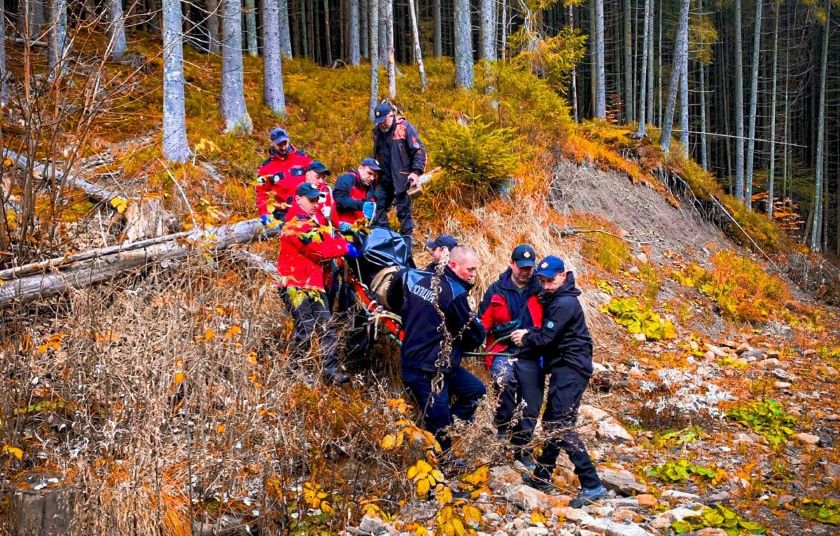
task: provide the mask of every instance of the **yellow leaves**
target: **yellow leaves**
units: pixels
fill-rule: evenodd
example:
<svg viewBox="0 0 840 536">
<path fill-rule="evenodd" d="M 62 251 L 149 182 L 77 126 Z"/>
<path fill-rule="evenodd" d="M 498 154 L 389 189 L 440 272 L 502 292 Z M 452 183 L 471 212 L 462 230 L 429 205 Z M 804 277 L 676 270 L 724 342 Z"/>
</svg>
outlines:
<svg viewBox="0 0 840 536">
<path fill-rule="evenodd" d="M 304 501 L 310 508 L 319 509 L 324 513 L 332 513 L 334 510 L 331 504 L 326 500 L 329 496 L 329 493 L 325 492 L 317 483 L 306 481 L 303 487 Z"/>
<path fill-rule="evenodd" d="M 210 341 L 215 337 L 215 333 L 213 329 L 211 328 L 207 328 L 204 333 L 203 336 L 205 342 L 209 342 Z"/>
<path fill-rule="evenodd" d="M 247 360 L 250 364 L 255 365 L 257 364 L 257 353 L 252 351 L 247 354 L 246 357 Z"/>
<path fill-rule="evenodd" d="M 424 478 L 416 482 L 416 489 L 418 496 L 423 497 L 427 496 L 430 489 L 430 481 Z"/>
<path fill-rule="evenodd" d="M 6 444 L 4 444 L 1 450 L 3 454 L 9 454 L 13 456 L 19 460 L 22 460 L 23 454 L 22 449 Z"/>
<path fill-rule="evenodd" d="M 473 505 L 465 504 L 462 508 L 462 512 L 464 520 L 468 524 L 476 526 L 481 522 L 483 518 L 481 510 Z"/>
<path fill-rule="evenodd" d="M 388 434 L 381 439 L 380 445 L 383 450 L 392 450 L 402 445 L 404 440 L 404 432 L 400 432 L 396 434 Z"/>
<path fill-rule="evenodd" d="M 110 204 L 117 212 L 119 214 L 123 214 L 126 210 L 130 201 L 122 196 L 118 196 L 111 199 Z"/>
<path fill-rule="evenodd" d="M 408 469 L 407 474 L 407 478 L 414 481 L 416 485 L 416 490 L 419 497 L 426 497 L 431 489 L 437 485 L 443 482 L 444 478 L 440 470 L 434 468 L 424 460 L 420 458 L 416 464 Z"/>
<path fill-rule="evenodd" d="M 213 142 L 205 138 L 201 138 L 199 142 L 194 146 L 194 150 L 196 154 L 202 153 L 211 154 L 220 152 L 219 147 Z"/>
<path fill-rule="evenodd" d="M 457 506 L 451 505 L 443 507 L 438 513 L 435 520 L 436 528 L 436 534 L 439 536 L 463 536 L 477 534 L 472 528 L 468 528 L 468 523 L 464 518 L 463 512 L 458 510 Z M 470 512 L 471 518 L 476 513 Z"/>
<path fill-rule="evenodd" d="M 216 429 L 217 433 L 222 434 L 225 432 L 225 425 L 221 423 L 218 423 Z"/>
<path fill-rule="evenodd" d="M 438 503 L 443 506 L 453 501 L 453 493 L 451 489 L 447 486 L 443 484 L 438 484 L 435 488 L 435 497 Z"/>
<path fill-rule="evenodd" d="M 173 379 L 173 383 L 176 387 L 182 383 L 185 378 L 185 374 L 183 370 L 183 360 L 177 360 L 175 364 L 175 370 Z"/>
<path fill-rule="evenodd" d="M 48 337 L 44 343 L 38 347 L 38 353 L 44 354 L 51 350 L 55 351 L 60 349 L 62 344 L 62 340 L 66 333 L 61 332 L 52 335 Z"/>
<path fill-rule="evenodd" d="M 489 476 L 489 466 L 484 465 L 461 477 L 462 482 L 475 486 L 481 486 L 487 483 Z"/>
<path fill-rule="evenodd" d="M 408 405 L 406 401 L 402 398 L 396 398 L 387 400 L 387 404 L 389 408 L 395 410 L 402 415 L 406 415 L 408 411 Z"/>
<path fill-rule="evenodd" d="M 540 511 L 536 510 L 535 510 L 533 511 L 532 511 L 530 520 L 532 524 L 536 524 L 541 523 L 545 524 L 547 520 L 547 519 Z"/>
<path fill-rule="evenodd" d="M 4 158 L 2 162 L 3 166 L 6 167 L 10 167 L 13 165 L 13 161 L 9 158 Z"/>
<path fill-rule="evenodd" d="M 242 330 L 239 326 L 235 325 L 227 329 L 225 333 L 225 339 L 229 340 L 233 339 L 237 335 L 241 334 Z"/>
</svg>

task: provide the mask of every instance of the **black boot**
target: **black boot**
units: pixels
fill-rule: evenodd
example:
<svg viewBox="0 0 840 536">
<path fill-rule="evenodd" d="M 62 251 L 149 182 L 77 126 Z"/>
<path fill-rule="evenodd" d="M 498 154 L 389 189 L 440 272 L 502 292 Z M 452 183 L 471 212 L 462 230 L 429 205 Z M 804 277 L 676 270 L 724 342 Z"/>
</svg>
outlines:
<svg viewBox="0 0 840 536">
<path fill-rule="evenodd" d="M 348 374 L 340 371 L 336 369 L 329 369 L 324 371 L 323 378 L 324 382 L 331 385 L 343 385 L 347 383 L 351 380 L 351 376 Z"/>
</svg>

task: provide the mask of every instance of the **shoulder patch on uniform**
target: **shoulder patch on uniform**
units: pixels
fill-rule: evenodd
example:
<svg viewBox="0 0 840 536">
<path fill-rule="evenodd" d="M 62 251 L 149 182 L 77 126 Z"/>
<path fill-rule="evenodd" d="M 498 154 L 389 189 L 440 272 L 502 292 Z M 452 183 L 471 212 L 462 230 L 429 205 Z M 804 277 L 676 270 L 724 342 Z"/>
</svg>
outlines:
<svg viewBox="0 0 840 536">
<path fill-rule="evenodd" d="M 552 329 L 555 325 L 553 321 L 550 320 L 546 322 L 546 326 L 548 329 Z"/>
</svg>

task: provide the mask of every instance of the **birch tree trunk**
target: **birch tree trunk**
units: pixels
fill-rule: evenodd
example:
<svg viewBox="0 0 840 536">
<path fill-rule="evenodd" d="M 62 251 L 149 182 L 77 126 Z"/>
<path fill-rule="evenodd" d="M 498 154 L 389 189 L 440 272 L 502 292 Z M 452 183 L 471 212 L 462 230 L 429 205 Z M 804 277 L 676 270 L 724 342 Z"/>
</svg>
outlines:
<svg viewBox="0 0 840 536">
<path fill-rule="evenodd" d="M 110 58 L 114 60 L 121 60 L 127 49 L 124 20 L 124 15 L 122 5 L 122 0 L 110 0 L 108 8 L 108 16 L 110 40 Z"/>
<path fill-rule="evenodd" d="M 760 52 L 762 9 L 763 0 L 756 0 L 756 9 L 751 78 L 751 95 L 747 147 L 745 179 L 745 204 L 748 208 L 752 208 L 753 177 L 755 150 L 756 119 L 758 95 L 758 83 Z"/>
<path fill-rule="evenodd" d="M 772 71 L 770 117 L 770 147 L 768 181 L 768 191 L 767 212 L 768 216 L 772 218 L 774 209 L 775 187 L 776 149 L 775 145 L 776 133 L 777 82 L 778 74 L 778 45 L 779 23 L 780 15 L 779 11 L 781 7 L 777 2 L 774 17 L 773 49 L 772 56 Z"/>
<path fill-rule="evenodd" d="M 283 88 L 281 50 L 279 4 L 280 0 L 262 0 L 262 6 L 263 22 L 262 26 L 263 46 L 264 86 L 264 102 L 276 116 L 284 117 L 286 113 L 285 100 Z"/>
<path fill-rule="evenodd" d="M 433 0 L 433 53 L 435 57 L 442 57 L 442 37 L 441 14 L 441 0 Z"/>
<path fill-rule="evenodd" d="M 471 88 L 474 82 L 470 4 L 469 0 L 454 0 L 454 33 L 455 55 L 455 83 L 457 87 L 466 88 Z"/>
<path fill-rule="evenodd" d="M 635 117 L 634 108 L 634 102 L 635 96 L 632 73 L 633 73 L 632 26 L 632 0 L 624 0 L 624 81 L 625 123 L 629 123 Z"/>
<path fill-rule="evenodd" d="M 427 81 L 426 74 L 423 62 L 422 53 L 420 42 L 416 11 L 415 10 L 415 0 L 408 0 L 412 30 L 414 47 L 414 58 L 417 63 L 421 88 L 421 92 L 425 92 L 427 88 Z"/>
<path fill-rule="evenodd" d="M 350 0 L 349 9 L 349 60 L 351 65 L 359 65 L 361 61 L 360 33 L 360 11 L 359 0 Z"/>
<path fill-rule="evenodd" d="M 827 69 L 828 44 L 830 33 L 831 2 L 827 2 L 825 23 L 823 37 L 821 57 L 819 99 L 817 118 L 817 130 L 814 201 L 814 215 L 810 241 L 810 249 L 815 252 L 822 252 L 822 245 L 823 201 L 824 145 L 825 107 L 825 93 Z"/>
<path fill-rule="evenodd" d="M 495 0 L 481 0 L 481 58 L 493 61 L 497 60 L 496 43 L 497 30 L 496 17 L 496 5 Z"/>
<path fill-rule="evenodd" d="M 661 134 L 661 146 L 662 150 L 665 154 L 669 153 L 673 121 L 676 105 L 676 99 L 680 81 L 683 71 L 683 63 L 687 61 L 688 19 L 690 4 L 690 0 L 681 0 L 678 28 L 676 39 L 674 59 L 671 77 L 669 85 L 667 102 L 663 119 Z"/>
<path fill-rule="evenodd" d="M 744 202 L 744 113 L 743 90 L 743 54 L 741 21 L 742 15 L 741 0 L 735 0 L 735 115 L 735 145 L 736 149 L 735 170 L 736 179 L 735 190 L 735 196 Z"/>
<path fill-rule="evenodd" d="M 239 0 L 222 0 L 223 37 L 222 44 L 223 48 L 222 61 L 221 93 L 220 97 L 221 111 L 226 124 L 225 132 L 229 132 L 240 129 L 249 133 L 252 129 L 252 123 L 247 111 L 244 95 L 242 44 L 242 12 Z"/>
<path fill-rule="evenodd" d="M 190 156 L 186 133 L 184 101 L 185 95 L 184 91 L 182 14 L 180 0 L 163 0 L 162 10 L 163 34 L 163 127 L 162 148 L 163 156 L 173 162 L 185 162 Z"/>
<path fill-rule="evenodd" d="M 379 46 L 378 42 L 379 36 L 379 12 L 379 0 L 369 0 L 370 41 L 371 84 L 370 95 L 369 116 L 372 122 L 374 119 L 374 111 L 379 99 L 379 56 L 378 52 Z"/>
<path fill-rule="evenodd" d="M 211 53 L 218 54 L 221 52 L 221 45 L 219 25 L 219 8 L 220 10 L 219 0 L 206 0 L 205 5 L 207 21 L 207 30 L 209 35 L 208 40 L 208 48 Z"/>
<path fill-rule="evenodd" d="M 255 0 L 244 0 L 244 8 L 246 33 L 247 51 L 250 56 L 256 57 L 258 54 L 256 19 Z"/>
<path fill-rule="evenodd" d="M 48 67 L 51 77 L 63 76 L 66 72 L 67 68 L 65 60 L 66 56 L 67 38 L 67 4 L 66 0 L 52 0 L 50 22 L 51 20 L 50 36 L 48 56 Z"/>
<path fill-rule="evenodd" d="M 293 54 L 292 49 L 290 24 L 289 19 L 289 15 L 288 0 L 279 0 L 279 25 L 280 47 L 281 56 L 285 58 L 292 58 Z"/>
<path fill-rule="evenodd" d="M 648 80 L 647 71 L 648 67 L 649 50 L 652 44 L 651 39 L 649 19 L 651 8 L 651 0 L 645 0 L 644 8 L 643 39 L 642 65 L 641 70 L 642 72 L 638 111 L 638 126 L 636 136 L 640 139 L 646 135 L 646 108 L 648 85 Z"/>
<path fill-rule="evenodd" d="M 593 0 L 595 7 L 595 31 L 593 43 L 595 51 L 595 94 L 594 113 L 595 117 L 603 119 L 606 117 L 605 71 L 604 48 L 604 7 L 603 0 Z"/>
</svg>

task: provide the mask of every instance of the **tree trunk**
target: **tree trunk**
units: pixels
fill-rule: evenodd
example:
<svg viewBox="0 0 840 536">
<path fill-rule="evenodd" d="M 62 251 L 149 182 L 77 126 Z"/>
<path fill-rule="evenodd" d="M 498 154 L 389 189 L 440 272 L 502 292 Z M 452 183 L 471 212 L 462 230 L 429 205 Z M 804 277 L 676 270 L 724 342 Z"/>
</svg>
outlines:
<svg viewBox="0 0 840 536">
<path fill-rule="evenodd" d="M 0 308 L 24 304 L 113 279 L 121 273 L 160 261 L 181 259 L 192 253 L 204 253 L 221 251 L 235 244 L 247 243 L 256 239 L 276 236 L 280 231 L 279 226 L 264 230 L 258 218 L 208 229 L 197 229 L 188 233 L 178 233 L 134 244 L 130 243 L 97 252 L 89 252 L 90 258 L 62 268 L 64 258 L 54 259 L 51 265 L 54 269 L 47 272 L 10 279 L 0 286 Z M 177 4 L 176 0 L 164 0 L 164 12 L 169 4 Z M 216 237 L 212 242 L 208 242 L 208 235 Z"/>
<path fill-rule="evenodd" d="M 663 103 L 663 87 L 662 74 L 663 62 L 662 58 L 663 42 L 663 30 L 662 30 L 664 22 L 663 15 L 663 8 L 664 0 L 660 0 L 659 9 L 658 45 L 658 58 L 657 81 L 657 89 L 658 97 L 657 106 L 658 124 L 661 129 L 663 122 L 663 114 L 664 110 Z"/>
<path fill-rule="evenodd" d="M 350 0 L 349 29 L 349 60 L 351 65 L 359 65 L 361 61 L 360 33 L 360 11 L 359 0 Z"/>
<path fill-rule="evenodd" d="M 457 87 L 466 88 L 471 88 L 474 82 L 472 36 L 471 29 L 470 4 L 469 0 L 454 0 L 454 30 L 455 52 L 454 58 L 455 62 L 455 83 Z"/>
<path fill-rule="evenodd" d="M 817 116 L 817 130 L 814 199 L 814 216 L 810 241 L 810 247 L 813 252 L 822 252 L 822 238 L 821 234 L 823 221 L 824 141 L 825 111 L 828 44 L 830 33 L 830 26 L 831 2 L 827 2 L 826 13 L 826 18 L 822 40 L 819 95 L 819 102 Z"/>
<path fill-rule="evenodd" d="M 18 32 L 23 36 L 28 37 L 30 41 L 35 41 L 40 37 L 40 33 L 45 22 L 44 0 L 18 0 L 18 17 L 17 24 Z M 28 19 L 28 25 L 24 24 Z"/>
<path fill-rule="evenodd" d="M 441 14 L 441 0 L 433 0 L 433 53 L 435 57 L 442 57 L 442 37 Z"/>
<path fill-rule="evenodd" d="M 303 55 L 306 59 L 311 59 L 311 51 L 309 46 L 307 6 L 308 0 L 300 0 L 300 15 L 301 17 L 300 32 Z"/>
<path fill-rule="evenodd" d="M 164 157 L 171 161 L 178 162 L 184 162 L 189 158 L 190 154 L 186 133 L 184 100 L 185 101 L 183 65 L 182 18 L 180 0 L 163 0 L 162 18 L 163 18 L 163 133 L 162 141 Z"/>
<path fill-rule="evenodd" d="M 673 121 L 676 105 L 676 99 L 679 87 L 680 79 L 684 70 L 683 63 L 687 63 L 688 19 L 690 4 L 690 0 L 681 0 L 679 18 L 678 30 L 675 45 L 675 51 L 671 77 L 668 90 L 668 98 L 661 128 L 661 146 L 663 153 L 668 154 L 670 146 Z"/>
<path fill-rule="evenodd" d="M 650 11 L 649 17 L 647 23 L 647 28 L 645 31 L 648 35 L 647 64 L 647 100 L 644 104 L 646 108 L 645 116 L 647 121 L 652 123 L 654 119 L 653 115 L 654 91 L 654 46 L 653 33 L 655 13 L 655 7 L 654 0 L 651 0 Z"/>
<path fill-rule="evenodd" d="M 221 43 L 219 25 L 219 0 L 206 0 L 205 2 L 207 31 L 209 36 L 208 39 L 208 48 L 210 53 L 217 54 L 221 53 Z"/>
<path fill-rule="evenodd" d="M 427 88 L 427 83 L 426 74 L 423 62 L 422 53 L 420 42 L 416 11 L 415 10 L 415 0 L 408 0 L 412 30 L 414 47 L 414 58 L 417 63 L 421 88 L 421 92 L 425 92 Z"/>
<path fill-rule="evenodd" d="M 378 35 L 379 63 L 386 66 L 386 70 L 387 72 L 388 58 L 388 26 L 387 22 L 388 18 L 388 13 L 389 0 L 378 0 L 379 4 L 379 13 L 380 21 L 378 25 L 379 33 Z"/>
<path fill-rule="evenodd" d="M 293 54 L 291 40 L 291 32 L 289 18 L 289 13 L 288 0 L 279 0 L 279 25 L 280 47 L 281 56 L 285 58 L 292 58 Z"/>
<path fill-rule="evenodd" d="M 706 106 L 706 94 L 705 71 L 705 66 L 702 59 L 698 62 L 699 72 L 699 81 L 700 89 L 699 93 L 700 101 L 700 132 L 699 136 L 700 148 L 700 157 L 701 167 L 706 170 L 708 169 L 707 137 L 706 134 L 707 129 Z M 703 0 L 699 0 L 698 7 L 700 12 L 703 13 Z"/>
<path fill-rule="evenodd" d="M 594 22 L 595 30 L 593 40 L 593 45 L 595 53 L 595 91 L 594 116 L 605 120 L 606 116 L 605 61 L 604 54 L 604 9 L 603 0 L 593 0 L 595 8 L 595 18 Z"/>
<path fill-rule="evenodd" d="M 369 4 L 370 40 L 371 84 L 370 88 L 370 97 L 369 116 L 372 122 L 374 119 L 374 110 L 379 101 L 379 56 L 378 52 L 379 48 L 379 25 L 380 15 L 379 4 L 380 0 L 368 0 Z"/>
<path fill-rule="evenodd" d="M 285 100 L 283 88 L 281 50 L 279 4 L 280 0 L 262 0 L 263 25 L 262 23 L 264 80 L 264 97 L 265 103 L 276 116 L 284 117 L 286 113 Z"/>
<path fill-rule="evenodd" d="M 50 36 L 50 42 L 48 58 L 48 67 L 51 78 L 62 76 L 67 72 L 66 57 L 68 41 L 67 38 L 67 4 L 66 0 L 52 0 L 50 23 L 51 21 Z"/>
<path fill-rule="evenodd" d="M 741 21 L 742 17 L 741 0 L 735 0 L 735 104 L 735 145 L 736 149 L 735 170 L 736 179 L 735 190 L 735 195 L 739 200 L 744 201 L 744 113 L 743 90 L 743 54 Z"/>
<path fill-rule="evenodd" d="M 255 0 L 244 0 L 244 7 L 245 25 L 247 48 L 247 53 L 251 56 L 256 57 L 258 54 L 256 18 Z"/>
<path fill-rule="evenodd" d="M 324 57 L 326 65 L 331 66 L 333 62 L 332 55 L 332 46 L 330 34 L 331 34 L 330 23 L 330 17 L 329 0 L 323 0 L 324 17 L 325 41 L 324 48 L 325 52 Z"/>
<path fill-rule="evenodd" d="M 690 130 L 689 119 L 689 91 L 688 68 L 688 33 L 686 29 L 686 34 L 682 44 L 683 48 L 680 78 L 680 140 L 683 147 L 684 156 L 689 157 L 689 134 Z"/>
<path fill-rule="evenodd" d="M 643 48 L 641 73 L 642 71 L 638 111 L 638 126 L 636 134 L 639 139 L 643 138 L 646 134 L 646 108 L 648 85 L 647 69 L 648 69 L 649 50 L 652 45 L 651 27 L 649 20 L 651 13 L 651 0 L 645 0 L 644 8 L 643 37 Z"/>
<path fill-rule="evenodd" d="M 570 89 L 572 101 L 573 118 L 576 124 L 580 121 L 578 107 L 577 84 L 577 71 L 576 66 L 572 68 L 571 75 L 571 89 Z M 568 8 L 569 25 L 571 29 L 575 29 L 574 9 L 574 5 L 569 5 Z"/>
<path fill-rule="evenodd" d="M 635 116 L 634 109 L 634 102 L 635 96 L 632 76 L 633 70 L 633 56 L 632 23 L 632 0 L 624 0 L 624 69 L 624 81 L 625 123 L 631 122 Z"/>
<path fill-rule="evenodd" d="M 391 99 L 395 99 L 397 94 L 396 77 L 395 37 L 394 32 L 394 5 L 393 0 L 384 0 L 386 7 L 386 33 L 387 45 L 386 49 L 387 61 L 387 68 L 389 91 L 389 95 Z"/>
<path fill-rule="evenodd" d="M 242 48 L 242 33 L 241 6 L 238 0 L 223 0 L 223 42 L 221 100 L 221 111 L 226 125 L 225 132 L 231 132 L 238 129 L 249 133 L 252 129 L 252 123 L 247 110 L 244 97 L 243 65 Z"/>
<path fill-rule="evenodd" d="M 495 0 L 481 0 L 481 58 L 493 61 L 497 60 L 496 43 L 497 28 L 496 17 L 496 5 Z"/>
<path fill-rule="evenodd" d="M 360 39 L 361 57 L 370 58 L 370 43 L 369 38 L 370 34 L 368 18 L 369 18 L 369 9 L 367 0 L 360 0 L 359 6 L 360 16 Z"/>
<path fill-rule="evenodd" d="M 110 58 L 114 60 L 121 60 L 127 49 L 124 21 L 124 15 L 122 5 L 122 0 L 110 0 L 108 8 L 108 15 L 110 42 Z"/>
<path fill-rule="evenodd" d="M 752 208 L 753 177 L 755 150 L 756 119 L 758 96 L 758 84 L 761 34 L 762 10 L 763 0 L 756 0 L 756 6 L 755 25 L 753 51 L 751 81 L 751 96 L 749 117 L 748 140 L 745 177 L 745 192 L 744 199 L 747 208 Z"/>
<path fill-rule="evenodd" d="M 775 190 L 776 146 L 775 148 L 776 131 L 777 84 L 778 72 L 778 40 L 780 12 L 781 7 L 780 4 L 776 4 L 776 10 L 774 16 L 773 50 L 772 55 L 772 73 L 770 115 L 770 150 L 768 180 L 768 190 L 767 213 L 769 217 L 773 217 Z"/>
</svg>

